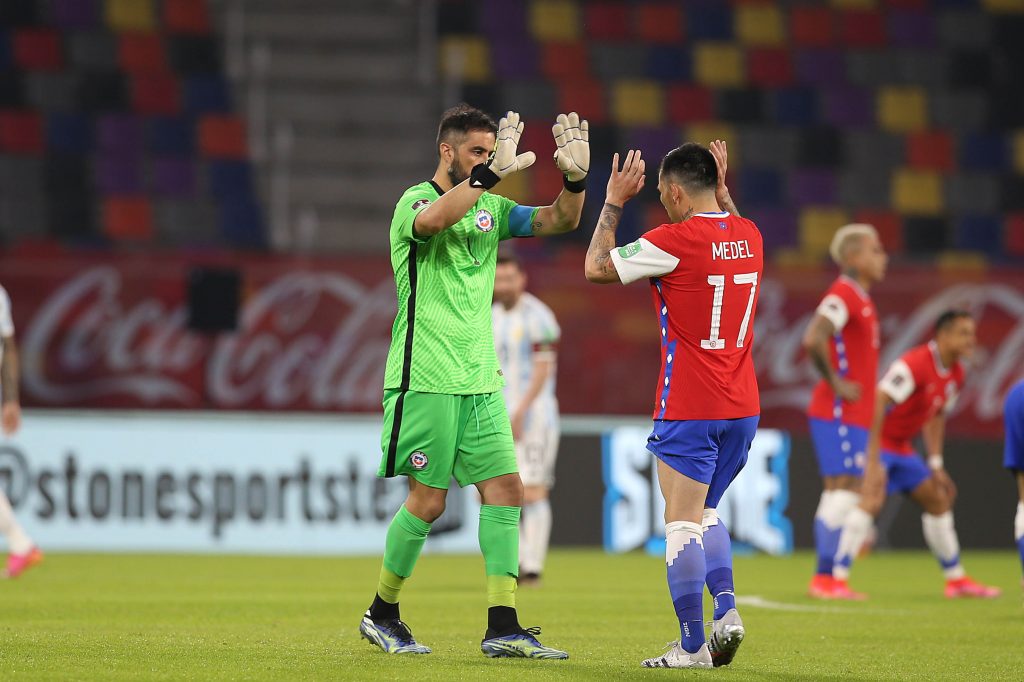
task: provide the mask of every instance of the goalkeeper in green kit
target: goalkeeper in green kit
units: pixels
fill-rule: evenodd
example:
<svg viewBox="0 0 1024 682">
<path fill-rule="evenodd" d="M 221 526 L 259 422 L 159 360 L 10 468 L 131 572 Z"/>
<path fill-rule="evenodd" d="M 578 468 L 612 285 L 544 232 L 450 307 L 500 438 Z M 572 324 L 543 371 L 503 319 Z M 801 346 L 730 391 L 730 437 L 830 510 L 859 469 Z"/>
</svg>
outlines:
<svg viewBox="0 0 1024 682">
<path fill-rule="evenodd" d="M 362 636 L 388 653 L 430 653 L 431 649 L 416 642 L 399 614 L 399 597 L 435 520 L 444 512 L 447 489 L 453 475 L 460 486 L 475 485 L 480 494 L 479 542 L 486 569 L 488 622 L 481 649 L 489 657 L 568 658 L 567 653 L 539 644 L 539 629 L 521 627 L 515 607 L 520 511 L 523 496 L 509 419 L 501 391 L 504 383 L 493 341 L 491 310 L 498 244 L 504 239 L 565 233 L 577 228 L 583 206 L 585 178 L 589 169 L 588 126 L 575 113 L 559 115 L 553 130 L 557 146 L 555 162 L 564 174 L 564 188 L 549 207 L 526 207 L 488 191 L 509 175 L 529 167 L 536 160 L 533 152 L 519 153 L 517 148 L 523 129 L 519 114 L 509 111 L 497 126 L 487 114 L 463 104 L 444 112 L 436 139 L 439 161 L 432 179 L 409 188 L 397 203 L 390 229 L 391 258 L 397 287 L 398 307 L 385 374 L 381 477 L 408 476 L 410 493 L 389 526 L 377 594 L 359 625 Z"/>
</svg>

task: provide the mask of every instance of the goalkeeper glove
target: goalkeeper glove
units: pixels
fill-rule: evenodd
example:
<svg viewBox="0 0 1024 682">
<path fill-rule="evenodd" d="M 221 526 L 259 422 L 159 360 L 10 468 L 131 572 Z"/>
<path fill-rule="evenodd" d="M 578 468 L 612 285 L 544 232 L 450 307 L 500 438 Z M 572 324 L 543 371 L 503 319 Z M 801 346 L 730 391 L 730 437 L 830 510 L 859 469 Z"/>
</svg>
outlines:
<svg viewBox="0 0 1024 682">
<path fill-rule="evenodd" d="M 487 163 L 476 165 L 470 174 L 470 186 L 475 188 L 490 189 L 506 176 L 529 167 L 536 159 L 534 152 L 526 152 L 517 155 L 517 149 L 524 127 L 518 113 L 510 111 L 500 120 L 495 147 Z"/>
<path fill-rule="evenodd" d="M 586 120 L 581 120 L 576 112 L 572 112 L 567 115 L 561 113 L 552 129 L 557 148 L 554 155 L 554 161 L 564 176 L 564 186 L 571 192 L 582 192 L 585 188 L 585 179 L 589 171 L 590 159 L 589 136 L 589 126 Z"/>
</svg>

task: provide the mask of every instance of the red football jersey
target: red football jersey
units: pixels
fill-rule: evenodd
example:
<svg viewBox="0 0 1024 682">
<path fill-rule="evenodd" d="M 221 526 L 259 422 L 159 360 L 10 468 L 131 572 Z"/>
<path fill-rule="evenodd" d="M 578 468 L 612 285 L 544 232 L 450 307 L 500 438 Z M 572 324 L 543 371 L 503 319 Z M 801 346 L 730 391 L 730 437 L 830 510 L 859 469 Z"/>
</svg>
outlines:
<svg viewBox="0 0 1024 682">
<path fill-rule="evenodd" d="M 808 409 L 808 417 L 837 421 L 869 429 L 874 412 L 875 392 L 873 388 L 877 382 L 880 345 L 879 319 L 873 301 L 858 283 L 849 277 L 843 275 L 836 279 L 826 292 L 816 311 L 831 321 L 836 331 L 830 342 L 831 364 L 841 378 L 858 383 L 861 387 L 861 397 L 855 402 L 845 402 L 839 399 L 824 380 L 819 381 L 814 389 Z"/>
<path fill-rule="evenodd" d="M 744 418 L 760 414 L 759 396 L 752 356 L 754 319 L 763 270 L 763 247 L 761 234 L 752 221 L 726 213 L 700 213 L 681 223 L 662 225 L 644 234 L 639 240 L 613 251 L 611 255 L 623 284 L 649 277 L 660 326 L 662 356 L 654 414 L 655 420 L 703 420 Z"/>
<path fill-rule="evenodd" d="M 921 431 L 924 424 L 941 410 L 951 410 L 964 383 L 965 371 L 959 362 L 949 368 L 943 367 L 934 341 L 911 349 L 892 364 L 878 387 L 897 403 L 886 416 L 883 426 L 881 444 L 883 449 L 898 454 L 910 455 L 915 453 L 911 440 Z"/>
</svg>

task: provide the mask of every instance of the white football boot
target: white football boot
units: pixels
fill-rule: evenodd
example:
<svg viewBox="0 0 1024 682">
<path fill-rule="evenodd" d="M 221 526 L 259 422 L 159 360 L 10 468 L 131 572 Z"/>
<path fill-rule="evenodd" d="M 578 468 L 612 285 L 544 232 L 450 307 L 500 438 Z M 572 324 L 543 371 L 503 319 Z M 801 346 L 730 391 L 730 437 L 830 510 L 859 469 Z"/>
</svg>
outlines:
<svg viewBox="0 0 1024 682">
<path fill-rule="evenodd" d="M 646 668 L 712 668 L 713 664 L 711 654 L 706 643 L 696 652 L 692 654 L 687 652 L 683 649 L 680 640 L 668 644 L 668 650 L 660 656 L 644 660 L 641 665 Z"/>
</svg>

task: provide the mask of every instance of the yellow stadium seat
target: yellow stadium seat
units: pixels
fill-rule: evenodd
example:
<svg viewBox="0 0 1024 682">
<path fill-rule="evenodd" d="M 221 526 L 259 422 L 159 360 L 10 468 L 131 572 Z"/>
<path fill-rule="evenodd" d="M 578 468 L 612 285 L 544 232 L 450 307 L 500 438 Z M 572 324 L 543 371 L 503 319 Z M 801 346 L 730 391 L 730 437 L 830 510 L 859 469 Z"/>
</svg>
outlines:
<svg viewBox="0 0 1024 682">
<path fill-rule="evenodd" d="M 726 142 L 728 150 L 728 160 L 731 171 L 726 171 L 735 178 L 735 169 L 740 167 L 740 159 L 742 159 L 742 150 L 739 143 L 739 138 L 734 127 L 725 124 L 708 122 L 706 123 L 695 123 L 684 128 L 680 143 L 694 142 L 708 147 L 713 140 L 720 139 Z"/>
<path fill-rule="evenodd" d="M 529 19 L 530 32 L 537 40 L 543 42 L 577 42 L 580 38 L 581 21 L 577 4 L 571 0 L 535 0 L 530 4 Z"/>
<path fill-rule="evenodd" d="M 981 4 L 984 9 L 991 12 L 1002 13 L 1024 13 L 1024 0 L 982 0 Z"/>
<path fill-rule="evenodd" d="M 806 254 L 820 258 L 827 254 L 832 239 L 837 229 L 851 222 L 849 214 L 843 209 L 830 206 L 811 206 L 803 209 L 799 217 L 799 241 L 801 249 Z"/>
<path fill-rule="evenodd" d="M 877 6 L 877 0 L 831 0 L 831 5 L 838 8 L 849 9 L 869 9 Z"/>
<path fill-rule="evenodd" d="M 946 271 L 954 271 L 961 272 L 966 271 L 983 272 L 987 270 L 989 265 L 988 261 L 983 253 L 970 251 L 947 251 L 939 254 L 936 261 L 939 270 Z"/>
<path fill-rule="evenodd" d="M 943 198 L 943 185 L 941 176 L 937 173 L 924 171 L 915 171 L 903 169 L 895 172 L 892 177 L 891 192 L 891 199 L 893 207 L 901 213 L 912 215 L 936 215 L 942 212 L 944 207 Z"/>
<path fill-rule="evenodd" d="M 916 132 L 925 130 L 928 126 L 928 106 L 927 99 L 924 89 L 917 87 L 897 87 L 880 88 L 877 98 L 877 116 L 881 128 L 893 132 Z"/>
<path fill-rule="evenodd" d="M 782 18 L 778 8 L 773 5 L 753 4 L 755 5 L 744 5 L 737 7 L 734 15 L 735 33 L 741 42 L 748 45 L 769 46 L 778 46 L 783 44 L 785 40 L 785 35 Z"/>
<path fill-rule="evenodd" d="M 529 195 L 531 183 L 531 175 L 534 171 L 532 168 L 527 170 L 507 175 L 499 184 L 494 187 L 493 192 L 500 195 L 522 204 L 529 203 Z"/>
<path fill-rule="evenodd" d="M 738 87 L 745 84 L 745 67 L 743 54 L 740 48 L 732 44 L 715 42 L 700 42 L 695 46 L 694 67 L 694 73 L 697 81 L 706 85 L 720 87 Z"/>
<path fill-rule="evenodd" d="M 483 38 L 475 36 L 453 35 L 442 39 L 440 47 L 440 70 L 445 76 L 471 83 L 480 83 L 489 81 L 491 77 L 490 56 L 487 43 Z"/>
<path fill-rule="evenodd" d="M 612 90 L 612 114 L 613 120 L 621 125 L 643 126 L 647 125 L 652 126 L 660 125 L 664 120 L 665 114 L 664 91 L 660 84 L 647 80 L 625 80 L 614 83 Z"/>
<path fill-rule="evenodd" d="M 148 31 L 153 29 L 155 25 L 155 14 L 152 0 L 106 0 L 105 11 L 106 24 L 115 32 L 138 31 Z"/>
<path fill-rule="evenodd" d="M 773 259 L 774 264 L 782 268 L 788 269 L 807 268 L 819 268 L 824 254 L 819 253 L 815 254 L 802 250 L 789 247 L 776 250 Z"/>
<path fill-rule="evenodd" d="M 1019 130 L 1013 134 L 1012 143 L 1013 167 L 1018 174 L 1024 175 L 1024 130 Z"/>
</svg>

